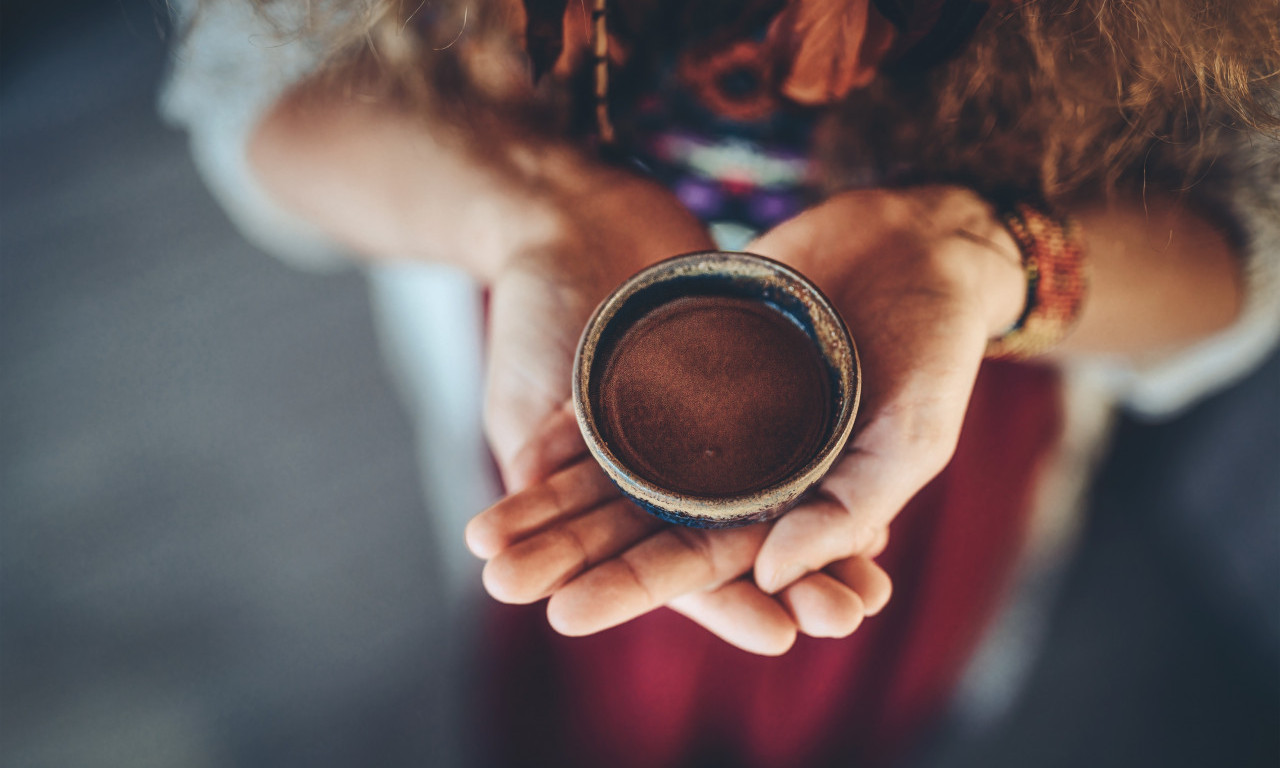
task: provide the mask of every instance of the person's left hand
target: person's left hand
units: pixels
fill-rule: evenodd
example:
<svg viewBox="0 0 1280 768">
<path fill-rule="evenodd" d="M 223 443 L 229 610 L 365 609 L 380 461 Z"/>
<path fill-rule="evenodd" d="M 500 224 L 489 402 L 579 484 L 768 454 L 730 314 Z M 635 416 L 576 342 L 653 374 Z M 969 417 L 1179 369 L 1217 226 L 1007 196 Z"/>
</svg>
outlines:
<svg viewBox="0 0 1280 768">
<path fill-rule="evenodd" d="M 888 601 L 889 577 L 871 560 L 885 544 L 888 524 L 907 501 L 948 463 L 987 339 L 1012 323 L 1021 309 L 1025 286 L 1015 247 L 986 204 L 966 190 L 940 187 L 843 193 L 777 227 L 748 248 L 798 267 L 832 298 L 850 326 L 863 360 L 864 402 L 856 434 L 846 454 L 821 485 L 816 496 L 773 523 L 719 531 L 696 530 L 657 522 L 620 498 L 588 458 L 481 513 L 468 528 L 468 543 L 476 554 L 490 560 L 485 570 L 485 586 L 499 601 L 528 603 L 549 595 L 548 620 L 564 635 L 591 634 L 667 604 L 735 645 L 757 653 L 783 653 L 799 631 L 814 636 L 845 636 Z M 566 420 L 558 427 L 567 441 L 576 426 Z"/>
<path fill-rule="evenodd" d="M 989 204 L 967 189 L 941 186 L 845 192 L 769 232 L 747 248 L 790 264 L 814 281 L 839 309 L 857 343 L 863 371 L 863 398 L 855 433 L 844 455 L 821 482 L 817 499 L 801 505 L 779 519 L 763 543 L 754 564 L 754 580 L 770 594 L 833 562 L 863 551 L 878 538 L 909 500 L 948 464 L 956 446 L 969 399 L 988 341 L 1013 325 L 1025 304 L 1026 280 L 1017 247 Z"/>
</svg>

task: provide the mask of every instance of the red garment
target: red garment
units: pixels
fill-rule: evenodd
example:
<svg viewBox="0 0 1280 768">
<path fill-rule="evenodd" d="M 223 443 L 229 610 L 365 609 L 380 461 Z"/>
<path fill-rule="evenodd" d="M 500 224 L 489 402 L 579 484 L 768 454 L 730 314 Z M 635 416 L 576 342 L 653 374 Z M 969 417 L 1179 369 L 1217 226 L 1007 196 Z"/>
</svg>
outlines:
<svg viewBox="0 0 1280 768">
<path fill-rule="evenodd" d="M 790 652 L 779 658 L 758 657 L 735 649 L 679 615 L 664 609 L 589 638 L 558 637 L 548 626 L 540 606 L 494 608 L 491 711 L 485 721 L 495 729 L 486 741 L 503 766 L 567 766 L 635 768 L 730 764 L 762 768 L 883 765 L 902 755 L 945 704 L 964 666 L 1001 599 L 1020 550 L 1036 471 L 1061 434 L 1058 378 L 1047 368 L 988 362 L 979 376 L 955 457 L 946 470 L 920 492 L 893 523 L 890 546 L 878 560 L 894 580 L 894 596 L 882 615 L 868 619 L 852 637 L 841 640 L 800 639 Z"/>
</svg>

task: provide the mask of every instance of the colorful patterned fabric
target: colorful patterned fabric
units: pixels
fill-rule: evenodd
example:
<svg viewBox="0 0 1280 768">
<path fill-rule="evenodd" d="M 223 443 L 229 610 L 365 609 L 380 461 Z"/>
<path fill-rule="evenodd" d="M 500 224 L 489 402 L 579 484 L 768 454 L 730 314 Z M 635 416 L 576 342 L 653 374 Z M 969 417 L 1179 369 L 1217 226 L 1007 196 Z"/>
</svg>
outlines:
<svg viewBox="0 0 1280 768">
<path fill-rule="evenodd" d="M 641 62 L 642 74 L 631 73 L 631 84 L 612 93 L 612 106 L 624 156 L 671 189 L 692 212 L 706 222 L 721 248 L 740 249 L 754 237 L 818 201 L 818 177 L 810 158 L 813 129 L 823 104 L 868 81 L 879 62 L 902 69 L 932 65 L 965 42 L 989 5 L 961 0 L 879 0 L 871 10 L 853 2 L 847 10 L 860 19 L 856 24 L 843 17 L 840 3 L 790 3 L 751 33 L 711 46 L 704 45 L 659 55 L 658 60 Z M 800 98 L 803 93 L 823 91 L 817 75 L 800 77 L 808 47 L 839 43 L 854 44 L 858 60 L 827 98 Z M 811 30 L 821 23 L 838 29 L 827 34 Z"/>
<path fill-rule="evenodd" d="M 630 93 L 619 94 L 615 108 L 624 154 L 638 167 L 671 189 L 690 211 L 706 222 L 721 248 L 738 250 L 756 235 L 790 217 L 818 199 L 817 180 L 809 152 L 817 111 L 779 98 L 761 40 L 736 42 L 710 55 L 688 55 L 662 63 Z"/>
</svg>

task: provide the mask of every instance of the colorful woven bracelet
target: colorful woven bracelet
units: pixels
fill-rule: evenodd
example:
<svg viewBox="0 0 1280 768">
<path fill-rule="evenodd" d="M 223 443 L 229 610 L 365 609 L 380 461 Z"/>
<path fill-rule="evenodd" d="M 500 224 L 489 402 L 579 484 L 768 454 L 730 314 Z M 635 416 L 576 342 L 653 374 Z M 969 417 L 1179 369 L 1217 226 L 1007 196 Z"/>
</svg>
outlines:
<svg viewBox="0 0 1280 768">
<path fill-rule="evenodd" d="M 1054 216 L 1041 207 L 1025 202 L 1018 202 L 1000 209 L 1001 218 L 1019 248 L 1027 280 L 1026 304 L 1022 314 L 1010 330 L 987 344 L 986 357 L 1025 358 L 1040 355 L 1061 342 L 1071 331 L 1082 309 L 1087 291 L 1087 279 L 1082 242 L 1078 226 L 1074 220 Z"/>
</svg>

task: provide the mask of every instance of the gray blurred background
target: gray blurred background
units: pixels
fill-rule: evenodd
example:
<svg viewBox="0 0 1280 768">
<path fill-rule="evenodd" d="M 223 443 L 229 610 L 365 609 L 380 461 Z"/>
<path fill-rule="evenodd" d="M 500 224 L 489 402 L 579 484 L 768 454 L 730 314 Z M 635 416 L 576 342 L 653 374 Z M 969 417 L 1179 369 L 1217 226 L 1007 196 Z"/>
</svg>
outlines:
<svg viewBox="0 0 1280 768">
<path fill-rule="evenodd" d="M 241 241 L 205 192 L 185 152 L 184 138 L 158 124 L 153 103 L 164 60 L 165 21 L 160 0 L 9 2 L 0 10 L 0 764 L 17 768 L 101 766 L 434 766 L 422 733 L 434 680 L 420 649 L 434 630 L 429 530 L 417 487 L 410 431 L 376 354 L 364 282 L 358 271 L 322 277 L 291 271 Z M 946 727 L 920 753 L 923 766 L 1275 766 L 1280 758 L 1280 362 L 1273 358 L 1261 372 L 1174 422 L 1156 426 L 1126 422 L 1098 485 L 1084 545 L 1052 607 L 1048 641 L 1012 714 L 981 733 Z"/>
</svg>

